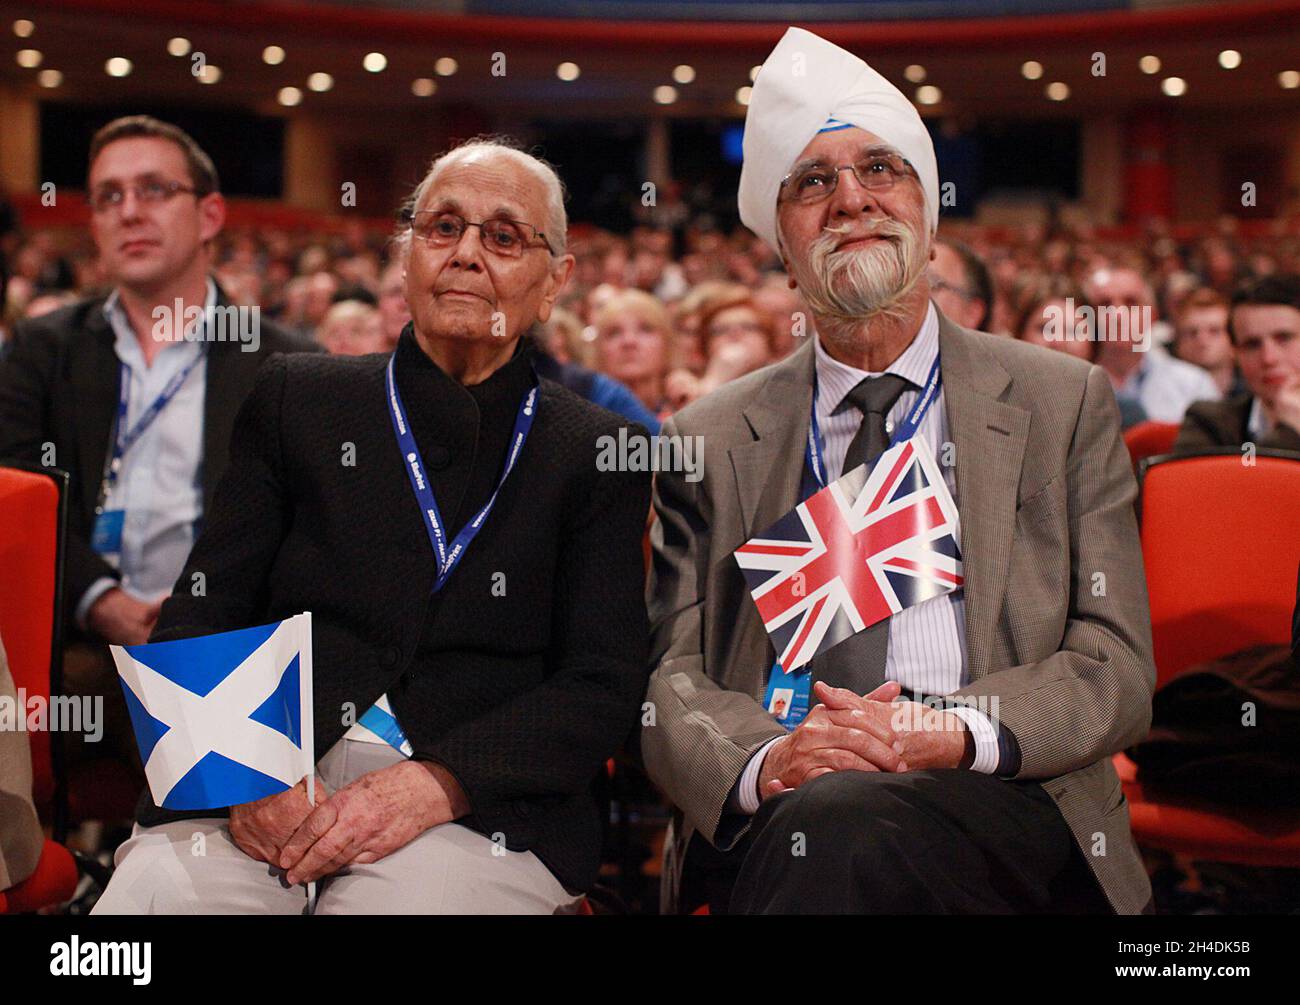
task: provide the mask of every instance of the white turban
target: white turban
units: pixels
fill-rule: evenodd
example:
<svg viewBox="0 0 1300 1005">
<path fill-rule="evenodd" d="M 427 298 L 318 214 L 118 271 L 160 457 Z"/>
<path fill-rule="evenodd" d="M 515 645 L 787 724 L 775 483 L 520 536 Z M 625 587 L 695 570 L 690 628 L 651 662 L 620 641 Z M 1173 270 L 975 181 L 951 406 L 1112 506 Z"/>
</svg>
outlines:
<svg viewBox="0 0 1300 1005">
<path fill-rule="evenodd" d="M 910 101 L 894 86 L 857 56 L 801 28 L 789 28 L 763 65 L 753 87 L 745 124 L 743 143 L 743 163 L 738 196 L 740 216 L 744 224 L 777 249 L 776 214 L 779 185 L 806 146 L 822 130 L 854 126 L 870 131 L 898 149 L 918 173 L 924 195 L 926 219 L 932 235 L 938 223 L 938 172 L 932 141 L 922 119 Z"/>
</svg>

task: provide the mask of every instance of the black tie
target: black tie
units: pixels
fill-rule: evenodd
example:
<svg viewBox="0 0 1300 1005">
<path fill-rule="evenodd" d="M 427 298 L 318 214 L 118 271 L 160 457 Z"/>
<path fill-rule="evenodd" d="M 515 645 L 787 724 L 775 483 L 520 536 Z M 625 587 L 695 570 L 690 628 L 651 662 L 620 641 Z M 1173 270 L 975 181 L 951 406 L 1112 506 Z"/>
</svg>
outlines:
<svg viewBox="0 0 1300 1005">
<path fill-rule="evenodd" d="M 845 640 L 811 662 L 812 678 L 865 695 L 885 681 L 889 619 L 885 619 Z M 902 392 L 917 385 L 892 373 L 880 377 L 866 378 L 848 392 L 844 400 L 862 410 L 863 420 L 846 453 L 842 474 L 877 458 L 889 445 L 889 436 L 886 430 L 886 416 Z"/>
</svg>

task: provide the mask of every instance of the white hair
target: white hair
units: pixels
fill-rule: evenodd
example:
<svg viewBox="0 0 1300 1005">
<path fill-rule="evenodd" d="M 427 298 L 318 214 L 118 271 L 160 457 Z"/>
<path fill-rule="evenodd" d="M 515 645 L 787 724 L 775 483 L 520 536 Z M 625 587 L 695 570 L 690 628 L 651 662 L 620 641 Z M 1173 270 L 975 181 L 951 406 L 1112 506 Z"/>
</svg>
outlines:
<svg viewBox="0 0 1300 1005">
<path fill-rule="evenodd" d="M 563 184 L 555 169 L 550 163 L 519 148 L 507 138 L 495 136 L 480 136 L 466 141 L 435 157 L 428 171 L 403 205 L 407 216 L 419 205 L 440 171 L 477 155 L 487 153 L 507 159 L 531 172 L 543 186 L 546 202 L 545 210 L 546 216 L 541 228 L 552 250 L 552 258 L 564 256 L 567 245 L 567 214 L 564 206 L 565 194 Z M 397 243 L 404 246 L 408 243 L 410 230 L 404 226 L 396 236 Z"/>
</svg>

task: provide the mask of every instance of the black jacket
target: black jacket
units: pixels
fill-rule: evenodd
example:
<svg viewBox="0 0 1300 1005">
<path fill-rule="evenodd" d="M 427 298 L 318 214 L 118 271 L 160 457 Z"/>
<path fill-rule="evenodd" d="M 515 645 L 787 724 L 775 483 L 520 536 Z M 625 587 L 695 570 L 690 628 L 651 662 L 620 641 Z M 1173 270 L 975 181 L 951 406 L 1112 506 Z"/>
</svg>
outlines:
<svg viewBox="0 0 1300 1005">
<path fill-rule="evenodd" d="M 65 625 L 73 626 L 73 612 L 86 590 L 101 577 L 119 578 L 117 572 L 89 546 L 96 504 L 113 425 L 118 394 L 119 364 L 114 348 L 114 332 L 103 312 L 104 299 L 95 297 L 17 325 L 10 354 L 0 364 L 0 459 L 37 464 L 47 463 L 45 443 L 54 444 L 53 466 L 70 472 L 68 535 L 65 550 Z M 315 348 L 263 319 L 260 325 L 259 350 L 247 352 L 236 342 L 209 342 L 204 403 L 204 431 L 201 470 L 205 512 L 210 508 L 213 490 L 225 469 L 229 441 L 237 411 L 251 387 L 258 368 L 275 352 L 293 352 Z M 219 291 L 218 305 L 229 303 Z"/>
<path fill-rule="evenodd" d="M 1218 447 L 1238 447 L 1252 439 L 1247 428 L 1254 399 L 1252 395 L 1246 394 L 1218 401 L 1202 401 L 1193 403 L 1186 412 L 1173 449 L 1175 453 L 1191 452 Z M 1300 432 L 1285 424 L 1278 423 L 1268 435 L 1259 439 L 1256 447 L 1300 451 Z"/>
<path fill-rule="evenodd" d="M 320 758 L 376 699 L 386 692 L 418 759 L 436 760 L 456 776 L 472 807 L 465 824 L 518 850 L 531 849 L 571 891 L 588 888 L 596 877 L 602 835 L 592 783 L 636 723 L 649 671 L 641 539 L 649 507 L 650 474 L 598 470 L 599 438 L 617 435 L 624 421 L 543 379 L 532 431 L 488 518 L 443 589 L 433 595 L 434 557 L 390 422 L 384 380 L 388 355 L 342 358 L 281 356 L 265 366 L 236 424 L 228 470 L 179 584 L 189 584 L 193 570 L 206 574 L 205 597 L 180 588 L 163 604 L 155 641 L 258 625 L 310 610 L 313 616 L 315 751 Z M 526 349 L 477 386 L 464 387 L 437 367 L 418 346 L 408 326 L 396 349 L 398 385 L 450 537 L 487 501 L 501 473 L 519 402 L 536 378 Z M 142 825 L 178 818 L 147 805 L 139 815 Z"/>
</svg>

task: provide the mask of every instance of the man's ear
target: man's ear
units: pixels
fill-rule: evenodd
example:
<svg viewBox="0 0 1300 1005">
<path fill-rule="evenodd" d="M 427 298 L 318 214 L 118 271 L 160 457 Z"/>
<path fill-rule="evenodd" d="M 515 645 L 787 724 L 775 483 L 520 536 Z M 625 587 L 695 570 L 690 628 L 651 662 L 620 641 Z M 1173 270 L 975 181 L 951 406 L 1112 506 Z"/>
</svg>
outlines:
<svg viewBox="0 0 1300 1005">
<path fill-rule="evenodd" d="M 200 216 L 200 240 L 204 243 L 211 241 L 219 234 L 224 225 L 226 217 L 226 204 L 223 197 L 220 193 L 214 192 L 205 196 L 199 201 L 198 208 Z"/>
<path fill-rule="evenodd" d="M 538 320 L 544 322 L 549 319 L 555 302 L 568 280 L 574 268 L 576 259 L 573 255 L 566 255 L 553 263 L 547 277 L 547 288 L 538 307 Z"/>
</svg>

